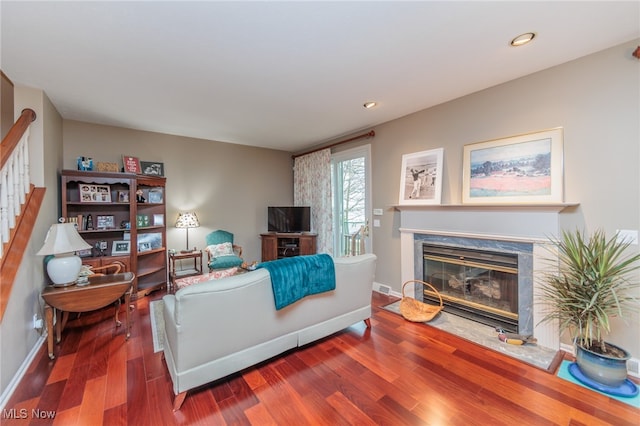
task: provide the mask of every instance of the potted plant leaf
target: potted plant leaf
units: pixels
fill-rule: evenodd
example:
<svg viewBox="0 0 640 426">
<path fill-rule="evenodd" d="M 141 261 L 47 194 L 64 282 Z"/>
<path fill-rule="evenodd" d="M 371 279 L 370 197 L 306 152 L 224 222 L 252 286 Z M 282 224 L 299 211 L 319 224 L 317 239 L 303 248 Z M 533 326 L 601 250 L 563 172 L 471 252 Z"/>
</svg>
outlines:
<svg viewBox="0 0 640 426">
<path fill-rule="evenodd" d="M 561 331 L 569 330 L 576 347 L 576 364 L 584 376 L 600 384 L 614 388 L 621 386 L 627 379 L 626 361 L 630 358 L 630 354 L 625 350 L 604 340 L 605 335 L 610 332 L 612 318 L 617 316 L 623 318 L 630 312 L 638 309 L 638 303 L 632 291 L 639 286 L 638 280 L 631 277 L 632 273 L 640 268 L 640 253 L 629 254 L 630 241 L 619 239 L 617 234 L 608 239 L 602 230 L 597 230 L 589 236 L 579 231 L 570 232 L 563 231 L 561 237 L 552 240 L 551 251 L 557 255 L 557 272 L 544 274 L 541 286 L 541 299 L 547 303 L 548 309 L 540 322 L 558 321 Z"/>
</svg>

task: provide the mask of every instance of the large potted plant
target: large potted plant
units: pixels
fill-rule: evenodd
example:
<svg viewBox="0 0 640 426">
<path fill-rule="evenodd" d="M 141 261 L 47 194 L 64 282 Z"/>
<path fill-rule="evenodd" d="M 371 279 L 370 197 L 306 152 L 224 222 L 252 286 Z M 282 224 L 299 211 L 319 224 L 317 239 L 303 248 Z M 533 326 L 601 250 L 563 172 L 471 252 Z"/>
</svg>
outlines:
<svg viewBox="0 0 640 426">
<path fill-rule="evenodd" d="M 547 303 L 548 308 L 541 322 L 558 321 L 561 331 L 569 330 L 576 347 L 576 362 L 581 373 L 589 379 L 609 387 L 615 388 L 621 386 L 627 378 L 626 362 L 631 355 L 625 350 L 604 340 L 605 335 L 610 332 L 612 318 L 617 316 L 623 318 L 631 311 L 638 309 L 638 303 L 633 294 L 633 289 L 638 287 L 638 280 L 631 277 L 631 273 L 639 269 L 640 253 L 629 254 L 630 241 L 619 239 L 617 234 L 608 239 L 601 229 L 588 236 L 582 231 L 563 231 L 561 237 L 552 240 L 552 251 L 557 257 L 558 267 L 556 272 L 544 274 L 541 289 L 542 300 Z"/>
</svg>

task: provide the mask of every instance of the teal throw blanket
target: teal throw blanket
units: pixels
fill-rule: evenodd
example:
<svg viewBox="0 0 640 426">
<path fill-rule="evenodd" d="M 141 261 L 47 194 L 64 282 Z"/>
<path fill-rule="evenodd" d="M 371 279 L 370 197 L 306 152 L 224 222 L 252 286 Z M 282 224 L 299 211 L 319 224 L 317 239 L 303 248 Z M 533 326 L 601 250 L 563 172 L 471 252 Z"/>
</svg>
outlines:
<svg viewBox="0 0 640 426">
<path fill-rule="evenodd" d="M 276 310 L 279 310 L 306 296 L 336 289 L 334 261 L 329 254 L 316 254 L 318 255 L 300 256 L 280 259 L 261 263 L 257 268 L 263 268 L 268 270 L 270 274 Z"/>
</svg>

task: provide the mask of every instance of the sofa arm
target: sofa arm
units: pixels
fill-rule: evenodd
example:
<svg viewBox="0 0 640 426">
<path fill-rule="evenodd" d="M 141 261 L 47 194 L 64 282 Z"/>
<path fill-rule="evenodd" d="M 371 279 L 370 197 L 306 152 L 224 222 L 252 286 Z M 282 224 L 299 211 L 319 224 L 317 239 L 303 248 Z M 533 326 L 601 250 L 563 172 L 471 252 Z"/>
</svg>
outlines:
<svg viewBox="0 0 640 426">
<path fill-rule="evenodd" d="M 163 311 L 163 315 L 165 330 L 165 340 L 164 344 L 170 346 L 175 357 L 176 355 L 175 351 L 177 348 L 177 342 L 179 330 L 179 326 L 176 321 L 176 299 L 174 295 L 165 295 L 163 298 L 164 306 Z"/>
</svg>

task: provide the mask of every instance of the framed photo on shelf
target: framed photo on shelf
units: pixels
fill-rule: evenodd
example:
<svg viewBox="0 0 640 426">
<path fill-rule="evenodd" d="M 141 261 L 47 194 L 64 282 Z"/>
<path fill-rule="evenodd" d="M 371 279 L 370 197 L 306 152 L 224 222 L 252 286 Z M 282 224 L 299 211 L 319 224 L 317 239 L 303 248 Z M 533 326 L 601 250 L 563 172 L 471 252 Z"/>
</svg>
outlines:
<svg viewBox="0 0 640 426">
<path fill-rule="evenodd" d="M 140 214 L 136 215 L 136 226 L 137 228 L 141 228 L 148 227 L 150 224 L 148 215 L 147 215 Z"/>
<path fill-rule="evenodd" d="M 138 234 L 138 244 L 143 243 L 149 243 L 149 249 L 158 249 L 162 247 L 162 234 L 153 232 L 154 233 L 142 233 Z"/>
<path fill-rule="evenodd" d="M 160 162 L 153 162 L 141 161 L 141 172 L 143 175 L 154 176 L 164 176 L 164 164 Z"/>
<path fill-rule="evenodd" d="M 140 242 L 142 243 L 138 243 L 138 252 L 143 252 L 150 251 L 151 249 L 151 245 L 147 242 Z"/>
<path fill-rule="evenodd" d="M 112 248 L 112 255 L 116 255 L 129 254 L 130 252 L 131 242 L 129 241 L 113 241 Z"/>
<path fill-rule="evenodd" d="M 463 178 L 462 203 L 467 204 L 539 204 L 563 202 L 563 132 L 561 127 L 549 130 L 471 144 L 463 146 Z"/>
<path fill-rule="evenodd" d="M 148 195 L 148 202 L 151 203 L 162 203 L 163 201 L 163 192 L 162 188 L 154 188 L 149 190 Z"/>
<path fill-rule="evenodd" d="M 125 173 L 128 173 L 141 174 L 141 166 L 139 158 L 130 156 L 123 156 L 123 168 Z"/>
<path fill-rule="evenodd" d="M 93 171 L 94 166 L 92 158 L 83 156 L 81 157 L 77 157 L 77 169 L 81 171 Z"/>
<path fill-rule="evenodd" d="M 164 214 L 154 214 L 153 217 L 153 225 L 156 226 L 163 226 L 164 224 Z"/>
<path fill-rule="evenodd" d="M 98 215 L 96 219 L 96 229 L 100 230 L 111 229 L 115 229 L 115 223 L 114 216 L 112 215 Z"/>
<path fill-rule="evenodd" d="M 437 205 L 441 203 L 442 178 L 443 170 L 443 148 L 435 149 L 402 155 L 402 161 L 400 183 L 399 204 L 404 205 Z"/>
<path fill-rule="evenodd" d="M 118 202 L 123 203 L 129 203 L 129 191 L 125 190 L 121 190 L 119 191 L 118 192 Z"/>
<path fill-rule="evenodd" d="M 97 185 L 81 183 L 79 186 L 80 196 L 80 202 L 85 203 L 111 202 L 111 193 L 109 185 Z"/>
</svg>

